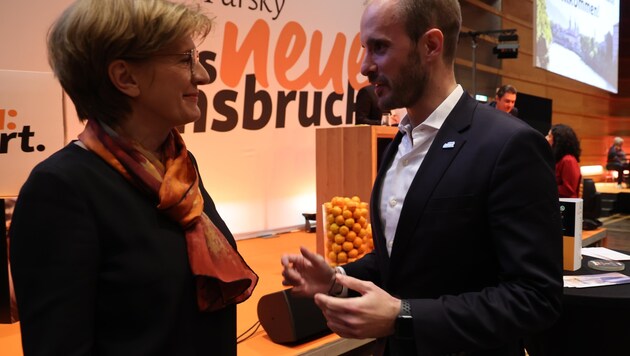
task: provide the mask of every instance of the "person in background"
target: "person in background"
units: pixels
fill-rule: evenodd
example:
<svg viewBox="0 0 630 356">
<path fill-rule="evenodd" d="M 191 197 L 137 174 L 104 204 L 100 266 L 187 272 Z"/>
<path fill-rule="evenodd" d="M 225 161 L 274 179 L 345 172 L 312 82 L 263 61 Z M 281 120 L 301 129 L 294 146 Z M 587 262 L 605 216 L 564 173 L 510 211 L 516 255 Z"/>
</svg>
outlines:
<svg viewBox="0 0 630 356">
<path fill-rule="evenodd" d="M 506 120 L 503 114 L 471 98 L 455 80 L 454 61 L 461 23 L 461 9 L 457 0 L 370 0 L 361 18 L 360 40 L 366 51 L 361 71 L 376 88 L 380 108 L 387 109 L 406 107 L 407 115 L 398 126 L 399 131 L 383 156 L 370 201 L 370 217 L 375 249 L 357 261 L 333 268 L 322 257 L 302 247 L 299 254 L 286 254 L 281 257 L 283 284 L 291 287 L 294 294 L 314 297 L 332 331 L 345 338 L 378 338 L 376 355 L 524 355 L 524 337 L 551 326 L 560 314 L 563 284 L 562 271 L 562 230 L 552 151 L 543 136 L 521 120 Z"/>
<path fill-rule="evenodd" d="M 579 165 L 581 150 L 579 141 L 574 131 L 570 126 L 562 124 L 557 124 L 552 126 L 546 138 L 551 146 L 556 163 L 555 168 L 556 181 L 558 186 L 559 198 L 579 198 L 579 188 L 581 180 L 581 173 Z"/>
<path fill-rule="evenodd" d="M 397 108 L 391 110 L 390 125 L 393 126 L 398 126 L 398 125 L 403 118 L 407 115 L 407 110 L 404 108 Z"/>
<path fill-rule="evenodd" d="M 606 170 L 613 170 L 618 172 L 617 183 L 618 188 L 623 188 L 624 171 L 630 169 L 629 163 L 625 153 L 622 148 L 624 140 L 620 137 L 614 137 L 613 143 L 608 152 Z M 630 186 L 630 182 L 626 182 L 626 186 Z"/>
<path fill-rule="evenodd" d="M 62 87 L 74 102 L 78 116 L 86 125 L 77 142 L 73 141 L 34 168 L 18 195 L 10 231 L 11 245 L 10 256 L 20 320 L 24 355 L 236 355 L 236 304 L 250 297 L 258 278 L 237 252 L 235 241 L 203 185 L 194 159 L 176 128 L 200 119 L 199 86 L 209 83 L 209 75 L 199 61 L 196 42 L 204 39 L 211 29 L 212 20 L 196 7 L 160 0 L 77 0 L 64 11 L 50 30 L 47 43 L 50 64 Z"/>
<path fill-rule="evenodd" d="M 383 111 L 379 108 L 374 86 L 372 85 L 368 85 L 361 88 L 357 93 L 355 105 L 355 124 L 358 125 L 364 124 L 365 125 L 381 125 L 383 113 Z"/>
<path fill-rule="evenodd" d="M 503 111 L 512 115 L 518 118 L 518 110 L 515 106 L 517 95 L 517 91 L 515 87 L 511 85 L 507 84 L 497 89 L 495 100 L 488 105 L 494 107 L 499 110 Z"/>
</svg>

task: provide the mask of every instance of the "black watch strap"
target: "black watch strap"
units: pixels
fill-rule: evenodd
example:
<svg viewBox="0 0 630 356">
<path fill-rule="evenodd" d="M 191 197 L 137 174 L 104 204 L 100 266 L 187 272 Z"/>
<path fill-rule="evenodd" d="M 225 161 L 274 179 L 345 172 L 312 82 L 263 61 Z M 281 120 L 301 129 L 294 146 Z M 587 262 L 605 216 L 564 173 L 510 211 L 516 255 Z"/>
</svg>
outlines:
<svg viewBox="0 0 630 356">
<path fill-rule="evenodd" d="M 408 300 L 403 299 L 401 302 L 401 306 L 400 311 L 395 323 L 395 331 L 394 336 L 398 339 L 409 340 L 414 338 L 413 325 L 413 318 L 411 312 L 411 306 Z"/>
<path fill-rule="evenodd" d="M 410 304 L 408 300 L 403 299 L 402 301 L 401 299 L 401 309 L 400 307 L 399 317 L 403 316 L 407 316 L 411 317 L 411 308 Z"/>
</svg>

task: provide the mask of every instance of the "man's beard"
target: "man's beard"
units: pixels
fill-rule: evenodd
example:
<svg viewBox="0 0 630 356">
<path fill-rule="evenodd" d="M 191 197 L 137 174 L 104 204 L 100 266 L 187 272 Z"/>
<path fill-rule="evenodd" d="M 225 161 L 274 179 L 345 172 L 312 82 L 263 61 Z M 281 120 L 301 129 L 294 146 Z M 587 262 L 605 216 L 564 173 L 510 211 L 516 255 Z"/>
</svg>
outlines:
<svg viewBox="0 0 630 356">
<path fill-rule="evenodd" d="M 424 94 L 427 84 L 428 79 L 423 67 L 421 59 L 416 50 L 411 50 L 406 63 L 401 69 L 396 77 L 388 81 L 390 88 L 389 94 L 381 98 L 379 106 L 383 110 L 390 110 L 400 108 L 405 108 L 412 107 Z"/>
</svg>

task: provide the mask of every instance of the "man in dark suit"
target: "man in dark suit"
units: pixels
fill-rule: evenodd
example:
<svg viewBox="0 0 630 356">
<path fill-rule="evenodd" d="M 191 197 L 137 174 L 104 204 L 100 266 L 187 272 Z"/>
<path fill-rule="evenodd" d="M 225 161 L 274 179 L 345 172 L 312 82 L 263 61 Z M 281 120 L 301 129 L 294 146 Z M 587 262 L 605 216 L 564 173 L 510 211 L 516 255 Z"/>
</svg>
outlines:
<svg viewBox="0 0 630 356">
<path fill-rule="evenodd" d="M 360 260 L 332 269 L 322 258 L 303 248 L 300 255 L 282 256 L 284 284 L 293 286 L 294 293 L 314 296 L 334 332 L 345 338 L 378 338 L 376 354 L 403 355 L 524 355 L 523 338 L 551 326 L 560 314 L 562 289 L 562 238 L 558 196 L 550 147 L 542 135 L 523 122 L 475 101 L 455 81 L 453 65 L 461 18 L 458 0 L 374 0 L 368 4 L 361 20 L 361 41 L 367 50 L 361 71 L 375 85 L 380 107 L 387 109 L 406 106 L 408 114 L 399 125 L 399 132 L 385 154 L 372 192 L 370 213 L 375 249 Z"/>
<path fill-rule="evenodd" d="M 492 107 L 510 114 L 518 118 L 518 110 L 515 105 L 517 96 L 517 92 L 516 88 L 512 85 L 506 84 L 497 89 L 495 100 L 489 104 Z"/>
</svg>

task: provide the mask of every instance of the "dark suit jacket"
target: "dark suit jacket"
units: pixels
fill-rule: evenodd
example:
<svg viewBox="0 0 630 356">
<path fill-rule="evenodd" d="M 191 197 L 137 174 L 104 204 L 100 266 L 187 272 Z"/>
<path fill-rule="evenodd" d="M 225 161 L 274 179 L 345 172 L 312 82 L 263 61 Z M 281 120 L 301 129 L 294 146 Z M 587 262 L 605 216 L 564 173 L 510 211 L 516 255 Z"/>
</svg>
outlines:
<svg viewBox="0 0 630 356">
<path fill-rule="evenodd" d="M 14 212 L 11 228 L 11 262 L 21 326 L 24 355 L 131 355 L 236 355 L 236 307 L 232 306 L 213 313 L 200 313 L 197 307 L 194 281 L 189 266 L 183 229 L 158 211 L 155 201 L 135 188 L 98 156 L 73 144 L 69 144 L 36 167 L 21 190 Z M 204 210 L 233 246 L 235 241 L 217 212 L 212 200 L 201 185 L 204 199 Z"/>
<path fill-rule="evenodd" d="M 371 280 L 397 298 L 410 299 L 414 323 L 415 343 L 406 344 L 390 336 L 389 343 L 402 350 L 401 355 L 437 355 L 458 352 L 477 352 L 481 355 L 503 355 L 522 354 L 521 338 L 530 333 L 545 328 L 554 322 L 559 314 L 562 291 L 562 237 L 557 188 L 554 175 L 554 165 L 550 147 L 542 135 L 520 120 L 485 105 L 480 105 L 465 92 L 438 133 L 411 185 L 404 202 L 390 258 L 387 253 L 379 211 L 380 194 L 385 173 L 393 159 L 402 136 L 398 134 L 387 151 L 375 182 L 371 200 L 371 220 L 376 250 L 356 262 L 343 266 L 347 274 L 365 280 Z"/>
</svg>

